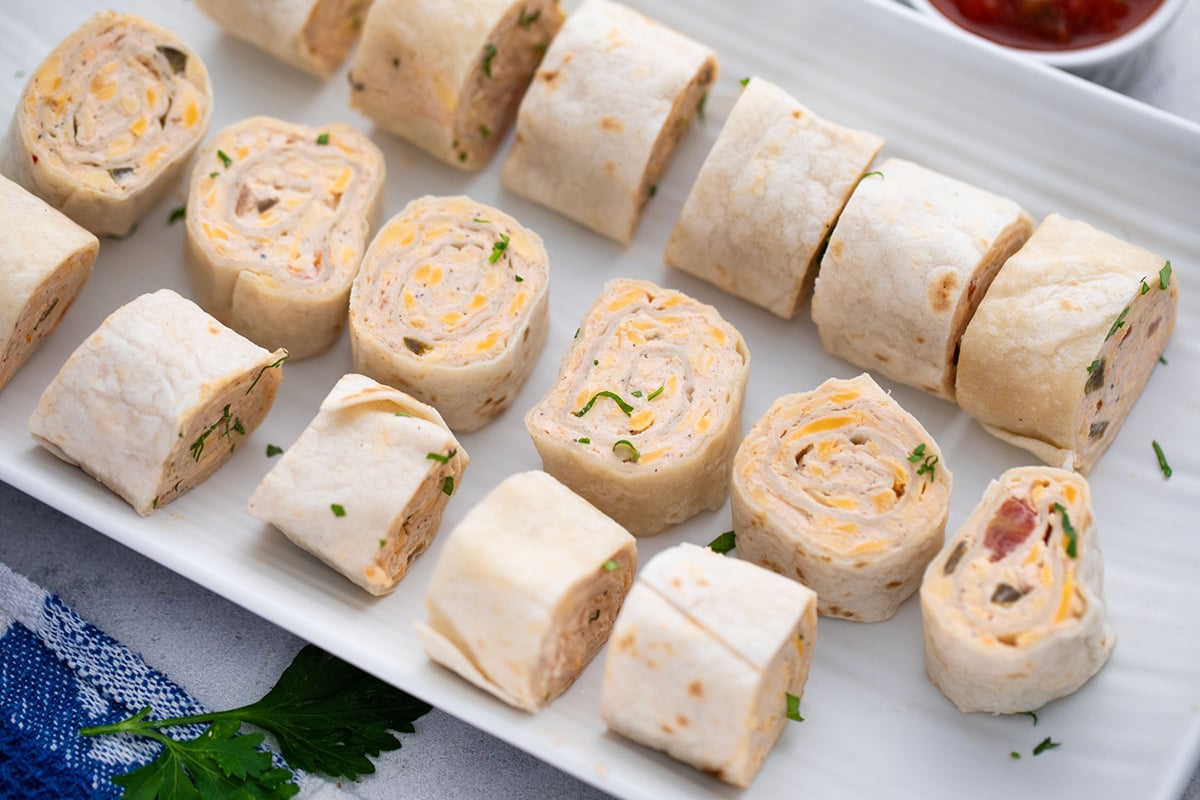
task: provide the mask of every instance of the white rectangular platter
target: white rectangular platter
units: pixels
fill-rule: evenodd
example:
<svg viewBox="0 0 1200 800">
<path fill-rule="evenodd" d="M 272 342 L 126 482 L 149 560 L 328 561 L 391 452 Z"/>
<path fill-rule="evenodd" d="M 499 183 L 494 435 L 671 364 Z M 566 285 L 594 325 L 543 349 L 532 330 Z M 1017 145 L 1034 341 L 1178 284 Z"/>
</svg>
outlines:
<svg viewBox="0 0 1200 800">
<path fill-rule="evenodd" d="M 1044 708 L 1036 728 L 1028 717 L 963 716 L 930 685 L 923 671 L 919 608 L 910 600 L 894 620 L 870 626 L 823 619 L 800 724 L 790 725 L 745 798 L 838 797 L 1178 797 L 1200 754 L 1200 300 L 1200 129 L 1078 80 L 1018 61 L 937 31 L 886 0 L 806 0 L 787 4 L 762 0 L 631 1 L 632 5 L 716 49 L 723 67 L 703 120 L 686 136 L 630 248 L 619 247 L 500 189 L 498 161 L 479 175 L 464 175 L 379 132 L 349 108 L 346 80 L 321 84 L 222 34 L 187 1 L 123 0 L 118 4 L 175 30 L 199 52 L 212 73 L 216 99 L 213 131 L 256 112 L 312 124 L 343 120 L 371 133 L 388 158 L 386 217 L 417 195 L 464 193 L 507 210 L 544 237 L 552 262 L 551 335 L 534 372 L 512 408 L 486 429 L 463 438 L 473 460 L 443 523 L 448 530 L 482 494 L 511 472 L 541 466 L 520 419 L 550 383 L 583 312 L 605 281 L 622 275 L 647 278 L 713 303 L 745 335 L 754 359 L 743 424 L 749 427 L 780 394 L 810 389 L 830 376 L 851 377 L 860 370 L 822 353 L 807 312 L 787 323 L 662 265 L 661 251 L 684 197 L 746 75 L 767 76 L 825 117 L 886 136 L 885 154 L 903 156 L 1016 199 L 1039 218 L 1052 210 L 1078 217 L 1172 259 L 1181 285 L 1180 325 L 1117 441 L 1091 476 L 1107 570 L 1107 597 L 1119 642 L 1109 665 L 1077 694 Z M 437 541 L 391 597 L 373 599 L 244 513 L 245 501 L 269 466 L 265 446 L 293 442 L 335 380 L 351 368 L 347 341 L 316 360 L 287 365 L 281 395 L 266 422 L 210 481 L 145 520 L 97 483 L 33 445 L 24 425 L 40 393 L 75 346 L 122 302 L 163 286 L 189 293 L 182 267 L 182 225 L 167 226 L 168 213 L 182 201 L 182 188 L 124 241 L 105 240 L 92 280 L 60 328 L 0 395 L 0 478 L 210 589 L 436 705 L 618 796 L 634 798 L 733 796 L 730 787 L 606 732 L 597 711 L 603 653 L 568 693 L 536 717 L 513 711 L 426 661 L 416 641 L 411 620 L 422 616 L 424 587 L 440 550 Z M 950 403 L 883 382 L 936 437 L 955 476 L 950 530 L 964 519 L 991 478 L 1031 457 L 994 440 Z M 54 44 L 104 4 L 87 0 L 0 4 L 6 46 L 0 52 L 0 113 L 7 118 L 27 75 Z M 679 540 L 705 543 L 730 526 L 728 506 L 639 544 L 641 561 Z M 1175 470 L 1164 481 L 1149 443 L 1160 440 Z M 1034 758 L 1031 747 L 1048 735 L 1063 746 Z M 69 559 L 49 541 L 45 557 Z"/>
</svg>

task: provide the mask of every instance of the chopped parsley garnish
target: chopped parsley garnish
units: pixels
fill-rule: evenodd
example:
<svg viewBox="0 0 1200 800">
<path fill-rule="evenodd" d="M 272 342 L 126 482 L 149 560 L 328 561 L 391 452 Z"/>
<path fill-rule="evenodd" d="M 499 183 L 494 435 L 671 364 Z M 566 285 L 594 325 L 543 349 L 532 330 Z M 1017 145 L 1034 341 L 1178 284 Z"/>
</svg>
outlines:
<svg viewBox="0 0 1200 800">
<path fill-rule="evenodd" d="M 523 277 L 519 275 L 514 275 L 514 281 L 519 283 L 524 281 Z"/>
<path fill-rule="evenodd" d="M 705 122 L 705 109 L 708 96 L 706 92 L 698 102 L 696 108 L 696 115 L 701 122 Z"/>
<path fill-rule="evenodd" d="M 448 476 L 443 480 L 442 490 L 445 495 L 452 495 L 454 488 L 454 480 L 453 476 Z"/>
<path fill-rule="evenodd" d="M 316 144 L 321 145 L 328 145 L 330 140 L 330 134 L 327 132 L 321 132 L 316 139 Z"/>
<path fill-rule="evenodd" d="M 610 559 L 605 562 L 602 566 L 603 570 L 610 572 L 615 571 L 618 567 L 618 563 L 614 560 Z"/>
<path fill-rule="evenodd" d="M 491 132 L 489 127 L 482 123 L 479 127 L 481 138 L 486 139 L 490 137 Z"/>
<path fill-rule="evenodd" d="M 1140 281 L 1140 294 L 1143 295 L 1147 294 L 1150 290 L 1150 286 L 1147 284 L 1145 276 Z"/>
<path fill-rule="evenodd" d="M 209 177 L 212 178 L 217 178 L 219 174 L 219 172 L 215 171 L 209 173 Z"/>
<path fill-rule="evenodd" d="M 236 432 L 245 436 L 245 431 L 239 418 L 234 418 L 230 412 L 230 405 L 226 404 L 221 417 L 204 431 L 190 446 L 190 452 L 194 461 L 198 463 L 204 450 L 206 440 L 223 424 L 224 428 L 220 435 L 230 440 L 231 453 L 235 446 L 231 436 L 231 432 Z"/>
<path fill-rule="evenodd" d="M 484 73 L 488 78 L 492 77 L 491 67 L 492 61 L 497 54 L 497 49 L 493 44 L 489 43 L 484 47 L 483 69 Z"/>
<path fill-rule="evenodd" d="M 917 469 L 917 476 L 928 474 L 932 481 L 936 476 L 936 466 L 939 461 L 939 456 L 931 454 L 926 455 L 926 443 L 921 443 L 911 452 L 907 458 L 909 462 L 914 463 L 921 462 Z"/>
<path fill-rule="evenodd" d="M 225 168 L 229 168 L 232 164 L 232 159 L 222 150 L 217 150 L 217 157 L 222 163 Z"/>
<path fill-rule="evenodd" d="M 592 440 L 588 437 L 579 437 L 576 441 L 583 444 L 590 444 Z"/>
<path fill-rule="evenodd" d="M 426 459 L 434 460 L 442 464 L 447 464 L 451 458 L 453 458 L 457 453 L 457 449 L 451 449 L 449 453 L 445 455 L 432 452 L 427 453 Z"/>
<path fill-rule="evenodd" d="M 634 397 L 638 397 L 639 398 L 643 396 L 643 392 L 640 390 L 635 390 L 630 394 Z"/>
<path fill-rule="evenodd" d="M 917 445 L 908 457 L 908 460 L 913 463 L 921 461 L 925 456 L 926 444 L 924 443 Z"/>
<path fill-rule="evenodd" d="M 593 361 L 593 365 L 597 367 L 599 363 L 598 359 L 594 359 Z"/>
<path fill-rule="evenodd" d="M 657 191 L 657 184 L 651 184 L 648 189 L 648 195 L 651 199 L 656 195 Z"/>
<path fill-rule="evenodd" d="M 378 542 L 379 542 L 379 546 L 382 550 L 386 545 L 386 539 L 379 539 Z"/>
<path fill-rule="evenodd" d="M 491 222 L 490 220 L 476 217 L 472 221 L 476 223 L 486 224 L 490 224 Z"/>
<path fill-rule="evenodd" d="M 284 354 L 274 362 L 261 368 L 249 387 L 244 394 L 248 395 L 253 390 L 267 369 L 278 368 L 288 359 L 288 353 L 284 350 Z"/>
<path fill-rule="evenodd" d="M 884 179 L 884 172 L 876 170 L 865 173 L 861 176 L 860 181 L 872 176 L 878 176 L 882 179 Z"/>
<path fill-rule="evenodd" d="M 794 695 L 790 693 L 786 693 L 786 717 L 790 720 L 803 723 L 804 719 L 800 714 L 799 709 L 800 700 L 799 696 Z"/>
<path fill-rule="evenodd" d="M 1066 508 L 1059 503 L 1054 503 L 1051 508 L 1061 514 L 1063 530 L 1067 543 L 1065 551 L 1068 557 L 1075 559 L 1077 556 L 1077 533 L 1072 524 L 1068 515 Z"/>
<path fill-rule="evenodd" d="M 341 504 L 333 503 L 330 507 L 332 514 L 336 517 L 340 518 L 345 516 L 346 514 L 345 508 Z"/>
<path fill-rule="evenodd" d="M 1016 751 L 1011 751 L 1009 755 L 1010 759 L 1019 760 L 1022 756 Z"/>
<path fill-rule="evenodd" d="M 1052 741 L 1051 737 L 1047 737 L 1039 743 L 1033 750 L 1033 755 L 1036 756 L 1047 750 L 1053 749 L 1061 746 L 1061 743 Z"/>
<path fill-rule="evenodd" d="M 736 547 L 736 536 L 735 531 L 731 530 L 721 534 L 708 544 L 708 548 L 717 553 L 724 554 L 729 552 Z"/>
<path fill-rule="evenodd" d="M 1167 360 L 1162 356 L 1160 355 L 1158 359 L 1159 363 L 1166 365 L 1168 364 Z"/>
<path fill-rule="evenodd" d="M 496 263 L 507 248 L 510 242 L 510 237 L 506 234 L 501 233 L 499 240 L 494 243 L 489 259 L 489 263 Z"/>
<path fill-rule="evenodd" d="M 747 86 L 751 79 L 750 77 L 744 77 L 739 81 L 741 86 L 743 87 Z"/>
<path fill-rule="evenodd" d="M 606 397 L 614 401 L 623 413 L 627 416 L 631 416 L 633 410 L 633 406 L 626 402 L 618 395 L 612 391 L 602 390 L 593 395 L 581 409 L 572 413 L 577 417 L 581 417 L 590 411 L 596 400 L 602 397 Z"/>
<path fill-rule="evenodd" d="M 579 335 L 580 335 L 581 329 L 577 327 L 577 328 L 574 334 L 574 339 L 578 339 Z"/>
<path fill-rule="evenodd" d="M 635 463 L 640 459 L 640 453 L 630 440 L 622 439 L 615 442 L 612 448 L 613 452 L 619 455 L 623 461 Z"/>
<path fill-rule="evenodd" d="M 1113 337 L 1120 328 L 1124 326 L 1124 321 L 1131 308 L 1127 307 L 1122 310 L 1105 337 L 1105 341 L 1107 341 Z"/>
<path fill-rule="evenodd" d="M 168 220 L 168 224 L 170 225 L 186 217 L 186 206 L 179 206 L 171 211 Z"/>
<path fill-rule="evenodd" d="M 281 454 L 285 451 L 281 448 L 273 444 L 268 444 L 266 447 L 266 457 L 270 458 Z"/>
<path fill-rule="evenodd" d="M 1167 260 L 1164 266 L 1159 273 L 1159 288 L 1165 290 L 1168 288 L 1172 272 L 1172 268 L 1170 260 Z"/>
<path fill-rule="evenodd" d="M 517 23 L 520 27 L 527 30 L 540 18 L 541 9 L 535 10 L 532 14 L 528 14 L 526 7 L 522 6 L 520 10 Z"/>
<path fill-rule="evenodd" d="M 654 399 L 662 393 L 666 385 L 661 385 L 645 398 L 649 401 Z"/>
<path fill-rule="evenodd" d="M 1031 711 L 1024 712 L 1020 712 L 1021 714 L 1026 715 L 1032 718 L 1034 727 L 1038 724 L 1038 716 L 1035 712 Z"/>
<path fill-rule="evenodd" d="M 1162 448 L 1156 440 L 1152 440 L 1152 445 L 1157 458 L 1159 467 L 1164 477 L 1168 479 L 1172 476 L 1173 472 L 1167 461 Z"/>
<path fill-rule="evenodd" d="M 1100 367 L 1101 363 L 1100 359 L 1096 359 L 1087 366 L 1086 370 L 1089 375 L 1093 373 L 1097 369 Z"/>
</svg>

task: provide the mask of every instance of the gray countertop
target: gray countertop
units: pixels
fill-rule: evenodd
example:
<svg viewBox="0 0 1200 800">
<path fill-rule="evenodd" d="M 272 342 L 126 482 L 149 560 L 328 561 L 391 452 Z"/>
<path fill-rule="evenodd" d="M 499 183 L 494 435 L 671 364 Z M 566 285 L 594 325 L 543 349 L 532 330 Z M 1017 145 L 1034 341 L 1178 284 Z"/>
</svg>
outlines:
<svg viewBox="0 0 1200 800">
<path fill-rule="evenodd" d="M 300 639 L 0 482 L 0 561 L 59 595 L 77 611 L 162 670 L 210 707 L 229 707 L 254 700 L 263 694 L 303 644 Z M 607 796 L 529 755 L 436 709 L 418 724 L 419 734 L 403 736 L 404 748 L 379 759 L 377 773 L 347 787 L 362 798 L 521 797 L 529 796 L 591 798 Z M 1135 75 L 1120 76 L 1122 92 L 1178 115 L 1200 123 L 1200 3 L 1192 3 Z M 1200 800 L 1200 771 L 1185 792 L 1186 800 Z"/>
</svg>

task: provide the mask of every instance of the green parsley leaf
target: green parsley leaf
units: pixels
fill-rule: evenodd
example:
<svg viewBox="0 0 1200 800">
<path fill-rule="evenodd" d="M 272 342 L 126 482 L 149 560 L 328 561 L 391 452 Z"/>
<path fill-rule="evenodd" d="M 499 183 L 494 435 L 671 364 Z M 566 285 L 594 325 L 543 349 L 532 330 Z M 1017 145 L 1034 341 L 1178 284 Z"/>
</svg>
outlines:
<svg viewBox="0 0 1200 800">
<path fill-rule="evenodd" d="M 1147 294 L 1150 290 L 1150 286 L 1147 284 L 1145 276 L 1140 281 L 1140 294 L 1143 295 Z"/>
<path fill-rule="evenodd" d="M 1159 363 L 1166 365 L 1168 364 L 1167 360 L 1161 354 L 1158 359 Z"/>
<path fill-rule="evenodd" d="M 266 448 L 266 457 L 270 458 L 283 453 L 284 451 L 283 449 L 273 444 L 268 444 Z"/>
<path fill-rule="evenodd" d="M 526 7 L 522 6 L 520 10 L 517 23 L 523 29 L 528 30 L 540 17 L 541 13 L 541 9 L 535 10 L 532 14 L 528 14 Z"/>
<path fill-rule="evenodd" d="M 739 81 L 741 86 L 743 87 L 747 86 L 751 79 L 750 77 L 744 77 Z"/>
<path fill-rule="evenodd" d="M 631 392 L 631 396 L 639 398 L 643 396 L 643 392 L 640 390 L 633 390 L 635 391 Z"/>
<path fill-rule="evenodd" d="M 706 121 L 705 114 L 706 103 L 709 95 L 705 93 L 698 102 L 696 108 L 696 115 L 702 124 Z"/>
<path fill-rule="evenodd" d="M 482 123 L 479 127 L 481 138 L 486 139 L 490 137 L 491 132 L 489 127 Z"/>
<path fill-rule="evenodd" d="M 1159 287 L 1162 291 L 1168 289 L 1172 272 L 1172 268 L 1170 260 L 1167 260 L 1164 266 L 1159 273 Z"/>
<path fill-rule="evenodd" d="M 640 459 L 640 453 L 630 440 L 622 439 L 615 442 L 611 450 L 623 459 L 623 461 L 635 463 Z"/>
<path fill-rule="evenodd" d="M 443 482 L 442 489 L 443 493 L 449 496 L 453 494 L 454 488 L 454 480 L 453 476 L 447 476 Z"/>
<path fill-rule="evenodd" d="M 631 416 L 633 407 L 616 394 L 610 391 L 605 390 L 595 393 L 579 411 L 573 412 L 574 416 L 581 417 L 585 415 L 599 398 L 606 397 L 614 401 L 626 416 Z"/>
<path fill-rule="evenodd" d="M 1065 537 L 1067 541 L 1067 545 L 1065 551 L 1068 556 L 1073 559 L 1077 557 L 1077 533 L 1072 524 L 1068 515 L 1066 508 L 1059 503 L 1054 503 L 1051 508 L 1060 513 Z"/>
<path fill-rule="evenodd" d="M 615 571 L 618 567 L 617 561 L 609 559 L 602 566 L 603 570 L 610 572 Z"/>
<path fill-rule="evenodd" d="M 936 466 L 939 461 L 939 456 L 931 454 L 926 454 L 926 443 L 921 443 L 913 449 L 907 458 L 909 462 L 914 463 L 921 462 L 917 470 L 917 476 L 928 474 L 931 481 L 936 478 Z"/>
<path fill-rule="evenodd" d="M 186 217 L 186 206 L 179 206 L 171 211 L 168 220 L 168 224 L 170 225 Z"/>
<path fill-rule="evenodd" d="M 874 176 L 879 176 L 882 180 L 885 177 L 882 171 L 875 170 L 866 173 L 861 176 L 860 181 L 864 180 L 869 177 Z"/>
<path fill-rule="evenodd" d="M 496 47 L 493 44 L 489 43 L 484 47 L 483 69 L 484 73 L 488 78 L 492 78 L 491 65 L 493 60 L 497 53 Z"/>
<path fill-rule="evenodd" d="M 1034 727 L 1038 724 L 1038 716 L 1035 712 L 1031 711 L 1024 712 L 1020 712 L 1024 715 L 1026 715 L 1032 718 Z"/>
<path fill-rule="evenodd" d="M 519 283 L 524 281 L 523 277 L 519 275 L 514 275 L 514 281 Z"/>
<path fill-rule="evenodd" d="M 319 134 L 316 140 L 316 144 L 321 145 L 328 145 L 330 141 L 330 136 L 328 132 L 323 132 Z"/>
<path fill-rule="evenodd" d="M 1105 341 L 1107 341 L 1113 337 L 1120 328 L 1124 326 L 1124 321 L 1131 308 L 1127 307 L 1122 310 L 1105 337 Z"/>
<path fill-rule="evenodd" d="M 654 399 L 662 393 L 666 385 L 661 385 L 645 398 L 649 401 Z"/>
<path fill-rule="evenodd" d="M 232 159 L 222 150 L 217 150 L 217 157 L 222 163 L 225 168 L 229 168 L 232 163 Z"/>
<path fill-rule="evenodd" d="M 1152 445 L 1158 461 L 1159 466 L 1164 478 L 1168 479 L 1172 476 L 1173 472 L 1167 461 L 1162 448 L 1156 440 L 1152 440 Z"/>
<path fill-rule="evenodd" d="M 799 710 L 800 698 L 790 693 L 786 693 L 786 714 L 788 719 L 797 722 L 803 722 L 804 718 L 800 714 Z"/>
<path fill-rule="evenodd" d="M 434 460 L 444 465 L 448 463 L 450 459 L 454 457 L 457 453 L 456 449 L 452 448 L 448 454 L 444 455 L 432 452 L 427 453 L 426 459 Z"/>
<path fill-rule="evenodd" d="M 1100 367 L 1101 361 L 1098 359 L 1096 359 L 1087 366 L 1086 370 L 1089 375 L 1093 373 L 1097 369 Z"/>
<path fill-rule="evenodd" d="M 735 531 L 731 530 L 721 534 L 708 544 L 707 547 L 717 553 L 724 554 L 729 552 L 736 547 L 736 536 Z"/>
<path fill-rule="evenodd" d="M 476 223 L 486 224 L 490 224 L 492 222 L 486 219 L 475 217 L 472 221 Z"/>
<path fill-rule="evenodd" d="M 253 390 L 267 369 L 278 368 L 288 359 L 289 355 L 285 349 L 282 356 L 272 363 L 261 368 L 245 393 L 247 396 Z"/>
<path fill-rule="evenodd" d="M 489 263 L 496 263 L 507 248 L 511 238 L 506 234 L 501 233 L 499 240 L 494 243 L 492 251 L 489 257 Z"/>
<path fill-rule="evenodd" d="M 1011 751 L 1009 755 L 1010 759 L 1015 760 L 1019 760 L 1022 756 L 1016 751 Z"/>
<path fill-rule="evenodd" d="M 578 339 L 581 329 L 577 327 L 573 339 Z"/>
<path fill-rule="evenodd" d="M 334 516 L 340 518 L 346 515 L 345 507 L 340 504 L 334 503 L 330 507 L 332 512 Z"/>
<path fill-rule="evenodd" d="M 217 178 L 219 174 L 217 171 L 214 171 L 209 173 L 209 177 L 212 178 Z"/>
<path fill-rule="evenodd" d="M 576 441 L 583 444 L 590 444 L 592 440 L 588 437 L 579 437 Z"/>
<path fill-rule="evenodd" d="M 1061 743 L 1052 741 L 1051 737 L 1047 737 L 1039 743 L 1033 750 L 1033 755 L 1036 756 L 1047 750 L 1053 749 L 1061 746 Z"/>
<path fill-rule="evenodd" d="M 648 189 L 648 195 L 651 199 L 656 195 L 657 191 L 657 184 L 651 184 Z"/>
<path fill-rule="evenodd" d="M 925 457 L 926 443 L 922 443 L 915 447 L 908 457 L 908 461 L 915 463 L 920 461 Z"/>
</svg>

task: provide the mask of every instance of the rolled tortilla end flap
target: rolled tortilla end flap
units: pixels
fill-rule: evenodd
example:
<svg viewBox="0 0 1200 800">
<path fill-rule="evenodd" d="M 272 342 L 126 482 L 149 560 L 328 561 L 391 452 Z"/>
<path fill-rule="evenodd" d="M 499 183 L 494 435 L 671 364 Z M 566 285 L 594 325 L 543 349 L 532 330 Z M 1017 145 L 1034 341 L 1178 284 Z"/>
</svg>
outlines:
<svg viewBox="0 0 1200 800">
<path fill-rule="evenodd" d="M 268 413 L 282 377 L 286 351 L 268 351 L 252 343 L 169 289 L 141 296 L 116 310 L 75 350 L 43 394 L 28 424 L 34 438 L 59 458 L 77 465 L 123 498 L 144 517 L 207 479 L 243 445 Z"/>
<path fill-rule="evenodd" d="M 412 201 L 380 230 L 369 248 L 350 296 L 350 325 L 354 369 L 434 405 L 455 431 L 474 431 L 491 421 L 512 403 L 544 346 L 548 330 L 549 261 L 541 238 L 506 213 L 464 197 L 425 197 Z"/>
<path fill-rule="evenodd" d="M 562 360 L 556 382 L 525 417 L 525 424 L 547 470 L 636 535 L 653 535 L 704 510 L 721 507 L 729 491 L 730 466 L 741 435 L 740 416 L 751 359 L 742 336 L 712 308 L 678 292 L 644 281 L 620 279 L 609 282 L 587 313 L 578 334 Z"/>
<path fill-rule="evenodd" d="M 978 506 L 927 568 L 920 591 L 923 618 L 926 670 L 933 683 L 963 712 L 1016 713 L 1033 710 L 1077 690 L 1104 666 L 1115 644 L 1115 634 L 1108 624 L 1103 597 L 1103 565 L 1087 482 L 1079 474 L 1049 467 L 1022 467 L 1009 470 L 990 484 Z"/>
<path fill-rule="evenodd" d="M 644 567 L 615 625 L 607 652 L 601 695 L 601 717 L 613 731 L 743 788 L 750 784 L 786 725 L 790 695 L 800 702 L 812 660 L 817 630 L 816 595 L 810 589 L 752 564 L 716 554 L 706 548 L 683 544 L 662 551 Z"/>
<path fill-rule="evenodd" d="M 635 541 L 627 531 L 546 473 L 534 471 L 514 474 L 490 491 L 450 533 L 441 552 L 426 594 L 427 620 L 416 625 L 428 657 L 512 706 L 533 713 L 564 693 L 605 643 L 638 568 Z"/>
<path fill-rule="evenodd" d="M 731 497 L 738 556 L 805 584 L 818 593 L 820 614 L 865 622 L 877 622 L 893 617 L 902 602 L 917 590 L 926 566 L 941 548 L 949 510 L 952 476 L 933 437 L 866 374 L 851 380 L 830 379 L 813 391 L 780 397 L 754 426 L 735 455 Z"/>
<path fill-rule="evenodd" d="M 371 594 L 382 595 L 392 591 L 437 534 L 445 507 L 459 487 L 470 457 L 434 409 L 397 390 L 353 373 L 341 378 L 322 403 L 316 417 L 267 474 L 251 496 L 247 509 L 252 516 L 276 526 L 295 544 L 313 554 Z"/>
</svg>

